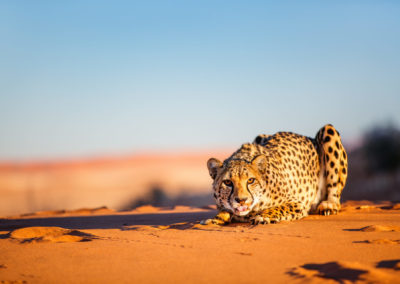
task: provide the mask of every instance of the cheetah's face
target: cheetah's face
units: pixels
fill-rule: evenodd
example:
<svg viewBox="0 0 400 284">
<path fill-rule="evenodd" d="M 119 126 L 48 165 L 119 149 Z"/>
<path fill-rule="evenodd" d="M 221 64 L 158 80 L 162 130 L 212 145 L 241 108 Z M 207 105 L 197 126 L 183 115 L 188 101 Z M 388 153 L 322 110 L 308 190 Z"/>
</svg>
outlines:
<svg viewBox="0 0 400 284">
<path fill-rule="evenodd" d="M 250 163 L 248 163 L 242 160 L 232 161 L 225 164 L 214 158 L 210 158 L 207 164 L 211 176 L 214 180 L 213 186 L 215 193 L 214 195 L 218 206 L 238 216 L 245 216 L 250 212 L 259 201 L 263 190 L 266 186 L 263 176 L 260 170 L 260 164 L 265 163 L 265 156 L 260 155 Z"/>
</svg>

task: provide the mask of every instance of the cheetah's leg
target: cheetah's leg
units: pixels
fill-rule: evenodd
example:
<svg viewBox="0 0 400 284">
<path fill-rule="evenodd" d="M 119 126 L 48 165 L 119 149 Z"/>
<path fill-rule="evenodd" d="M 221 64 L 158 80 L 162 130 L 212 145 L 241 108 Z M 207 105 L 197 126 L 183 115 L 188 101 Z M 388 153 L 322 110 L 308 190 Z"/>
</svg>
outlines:
<svg viewBox="0 0 400 284">
<path fill-rule="evenodd" d="M 308 215 L 304 205 L 299 202 L 287 202 L 283 204 L 275 207 L 266 209 L 262 211 L 256 215 L 250 218 L 250 222 L 253 224 L 264 224 L 277 223 L 284 220 L 295 220 L 300 219 Z"/>
<path fill-rule="evenodd" d="M 341 141 L 339 133 L 332 125 L 328 124 L 319 130 L 316 136 L 316 141 L 318 146 L 321 169 L 321 173 L 320 177 L 326 179 L 322 183 L 323 188 L 320 202 L 316 209 L 316 213 L 325 215 L 336 214 L 340 209 L 340 201 L 341 193 L 345 185 L 347 177 L 347 155 Z"/>
<path fill-rule="evenodd" d="M 229 212 L 225 211 L 221 211 L 213 218 L 200 221 L 200 224 L 205 225 L 213 224 L 220 225 L 224 225 L 230 223 L 232 218 L 232 214 Z"/>
</svg>

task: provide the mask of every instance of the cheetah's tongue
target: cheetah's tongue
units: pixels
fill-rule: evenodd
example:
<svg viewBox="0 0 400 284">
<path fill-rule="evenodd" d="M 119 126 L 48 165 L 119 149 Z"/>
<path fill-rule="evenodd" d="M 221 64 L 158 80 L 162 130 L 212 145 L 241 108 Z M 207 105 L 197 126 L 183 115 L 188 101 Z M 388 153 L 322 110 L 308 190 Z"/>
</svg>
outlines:
<svg viewBox="0 0 400 284">
<path fill-rule="evenodd" d="M 248 207 L 246 206 L 240 206 L 236 209 L 240 212 L 247 211 L 248 209 Z"/>
</svg>

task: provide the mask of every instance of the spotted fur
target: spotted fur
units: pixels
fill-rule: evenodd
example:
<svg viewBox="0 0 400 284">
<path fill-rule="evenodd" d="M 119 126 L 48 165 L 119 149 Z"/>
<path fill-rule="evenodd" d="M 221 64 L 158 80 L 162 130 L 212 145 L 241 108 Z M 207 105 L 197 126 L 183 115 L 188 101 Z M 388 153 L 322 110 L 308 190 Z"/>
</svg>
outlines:
<svg viewBox="0 0 400 284">
<path fill-rule="evenodd" d="M 293 220 L 300 219 L 311 213 L 317 213 L 326 215 L 335 214 L 340 210 L 340 197 L 347 178 L 347 155 L 341 142 L 340 135 L 334 127 L 328 124 L 320 129 L 314 139 L 289 132 L 279 132 L 273 135 L 258 135 L 252 143 L 243 144 L 239 149 L 223 162 L 213 158 L 209 159 L 207 163 L 210 175 L 213 180 L 214 195 L 219 213 L 212 219 L 202 221 L 203 225 L 212 223 L 221 225 L 229 223 L 233 220 L 241 222 L 251 222 L 255 224 L 276 223 L 283 220 Z"/>
</svg>

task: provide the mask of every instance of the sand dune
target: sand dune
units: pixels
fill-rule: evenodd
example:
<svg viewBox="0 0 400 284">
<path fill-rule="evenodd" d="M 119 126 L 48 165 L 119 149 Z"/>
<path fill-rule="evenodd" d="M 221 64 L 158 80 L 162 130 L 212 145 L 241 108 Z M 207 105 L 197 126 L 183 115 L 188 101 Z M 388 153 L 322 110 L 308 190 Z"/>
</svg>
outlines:
<svg viewBox="0 0 400 284">
<path fill-rule="evenodd" d="M 269 225 L 232 224 L 228 226 L 200 225 L 199 221 L 216 213 L 213 207 L 195 208 L 188 207 L 166 208 L 144 206 L 128 212 L 103 211 L 86 209 L 81 211 L 58 211 L 0 219 L 0 281 L 16 281 L 30 283 L 215 283 L 400 283 L 400 212 L 398 205 L 385 202 L 377 204 L 369 202 L 349 202 L 343 205 L 343 211 L 337 216 L 310 216 L 302 220 Z"/>
</svg>

